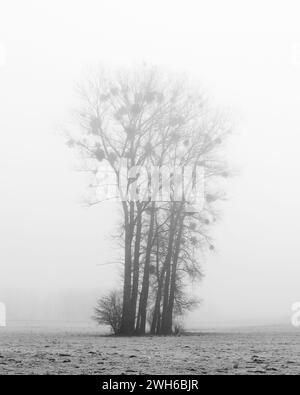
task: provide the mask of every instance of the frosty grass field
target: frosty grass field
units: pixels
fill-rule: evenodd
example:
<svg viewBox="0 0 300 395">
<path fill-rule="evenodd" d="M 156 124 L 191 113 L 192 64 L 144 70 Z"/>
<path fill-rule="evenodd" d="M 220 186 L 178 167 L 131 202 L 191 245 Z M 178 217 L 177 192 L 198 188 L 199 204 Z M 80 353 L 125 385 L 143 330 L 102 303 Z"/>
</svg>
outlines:
<svg viewBox="0 0 300 395">
<path fill-rule="evenodd" d="M 44 329 L 39 328 L 0 328 L 0 374 L 87 374 L 91 375 L 112 374 L 289 374 L 300 374 L 300 334 L 296 331 L 262 330 L 248 330 L 218 333 L 218 332 L 186 334 L 179 337 L 115 337 L 103 335 L 92 328 Z"/>
</svg>

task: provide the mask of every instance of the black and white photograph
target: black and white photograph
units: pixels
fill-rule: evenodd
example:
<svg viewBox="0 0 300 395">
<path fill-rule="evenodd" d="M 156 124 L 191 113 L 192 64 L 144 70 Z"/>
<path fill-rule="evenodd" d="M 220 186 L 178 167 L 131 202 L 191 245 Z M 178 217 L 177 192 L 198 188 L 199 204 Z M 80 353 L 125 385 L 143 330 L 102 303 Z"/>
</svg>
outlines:
<svg viewBox="0 0 300 395">
<path fill-rule="evenodd" d="M 88 376 L 95 381 L 98 392 L 113 390 L 135 392 L 141 389 L 199 391 L 202 376 L 300 375 L 300 232 L 300 5 L 299 1 L 177 0 L 0 0 L 0 390 L 2 376 Z"/>
</svg>

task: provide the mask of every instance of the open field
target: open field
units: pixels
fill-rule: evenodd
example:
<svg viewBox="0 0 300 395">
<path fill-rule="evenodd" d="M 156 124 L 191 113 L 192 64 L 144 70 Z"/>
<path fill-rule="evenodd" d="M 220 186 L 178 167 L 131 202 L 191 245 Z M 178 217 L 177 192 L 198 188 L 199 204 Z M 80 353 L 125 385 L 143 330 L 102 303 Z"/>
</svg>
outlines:
<svg viewBox="0 0 300 395">
<path fill-rule="evenodd" d="M 268 332 L 202 333 L 173 337 L 147 337 L 117 338 L 99 335 L 94 329 L 70 329 L 66 330 L 42 329 L 16 329 L 0 328 L 0 374 L 151 374 L 300 374 L 300 332 Z"/>
</svg>

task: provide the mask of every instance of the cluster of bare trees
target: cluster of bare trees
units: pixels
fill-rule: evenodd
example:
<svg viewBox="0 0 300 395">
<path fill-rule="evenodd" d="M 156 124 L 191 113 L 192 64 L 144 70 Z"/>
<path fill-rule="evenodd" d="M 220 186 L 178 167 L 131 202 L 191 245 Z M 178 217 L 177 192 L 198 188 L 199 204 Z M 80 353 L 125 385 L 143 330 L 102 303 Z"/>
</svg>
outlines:
<svg viewBox="0 0 300 395">
<path fill-rule="evenodd" d="M 116 73 L 112 76 L 102 72 L 91 78 L 87 84 L 79 89 L 81 104 L 78 114 L 81 133 L 70 136 L 68 144 L 79 149 L 85 158 L 87 167 L 96 175 L 107 165 L 114 174 L 116 184 L 125 186 L 119 193 L 122 209 L 122 231 L 124 243 L 122 317 L 119 332 L 126 335 L 145 334 L 147 330 L 154 334 L 171 334 L 174 327 L 174 318 L 193 306 L 197 302 L 185 294 L 185 287 L 190 281 L 202 277 L 199 252 L 214 249 L 209 236 L 209 228 L 217 216 L 214 202 L 222 197 L 218 180 L 228 177 L 228 172 L 220 154 L 222 145 L 229 131 L 228 125 L 220 115 L 212 112 L 203 96 L 185 80 L 176 78 L 152 68 L 144 67 L 136 71 Z M 203 200 L 201 210 L 192 205 L 184 189 L 180 199 L 175 191 L 176 177 L 181 176 L 187 166 L 192 170 L 192 183 L 197 183 L 196 168 L 204 168 Z M 169 199 L 162 199 L 163 180 L 159 177 L 154 200 L 153 194 L 139 194 L 145 185 L 153 189 L 150 176 L 145 180 L 138 171 L 132 172 L 133 168 L 154 169 L 168 168 L 170 192 Z M 119 165 L 125 159 L 128 175 L 124 183 Z M 94 199 L 93 204 L 101 200 Z"/>
</svg>

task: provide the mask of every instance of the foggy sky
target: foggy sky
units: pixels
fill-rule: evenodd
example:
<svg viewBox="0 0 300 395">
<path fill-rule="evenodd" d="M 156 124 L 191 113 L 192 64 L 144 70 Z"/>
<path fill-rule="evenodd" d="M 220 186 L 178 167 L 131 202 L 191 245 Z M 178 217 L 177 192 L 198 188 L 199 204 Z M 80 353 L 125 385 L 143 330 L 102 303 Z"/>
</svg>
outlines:
<svg viewBox="0 0 300 395">
<path fill-rule="evenodd" d="M 90 314 L 94 298 L 106 289 L 118 284 L 120 267 L 116 265 L 98 266 L 113 261 L 118 254 L 116 246 L 111 239 L 117 218 L 117 207 L 108 203 L 88 209 L 81 204 L 88 182 L 86 175 L 75 170 L 78 163 L 75 153 L 68 150 L 61 135 L 62 126 L 68 121 L 74 101 L 74 84 L 83 79 L 87 69 L 100 63 L 106 66 L 135 65 L 144 61 L 181 72 L 187 72 L 200 82 L 216 107 L 222 108 L 236 127 L 227 147 L 227 157 L 238 175 L 227 183 L 228 200 L 222 206 L 222 220 L 213 231 L 217 253 L 209 256 L 203 264 L 206 278 L 192 289 L 203 299 L 202 306 L 189 317 L 189 325 L 195 327 L 289 322 L 291 303 L 300 300 L 300 250 L 299 245 L 300 223 L 299 151 L 300 137 L 300 46 L 299 3 L 286 1 L 253 1 L 249 2 L 231 1 L 113 1 L 12 1 L 0 2 L 0 299 L 10 307 L 9 316 L 15 319 L 62 319 L 85 320 Z M 72 298 L 78 306 L 74 314 L 69 312 Z"/>
</svg>

